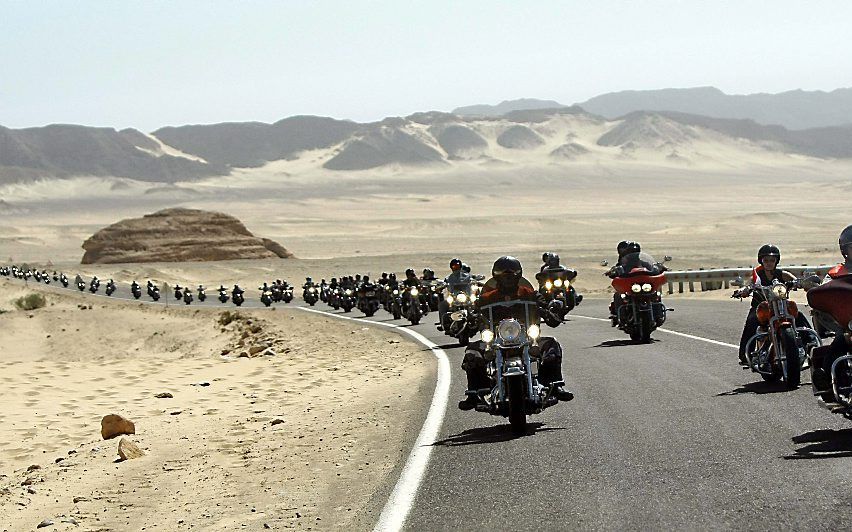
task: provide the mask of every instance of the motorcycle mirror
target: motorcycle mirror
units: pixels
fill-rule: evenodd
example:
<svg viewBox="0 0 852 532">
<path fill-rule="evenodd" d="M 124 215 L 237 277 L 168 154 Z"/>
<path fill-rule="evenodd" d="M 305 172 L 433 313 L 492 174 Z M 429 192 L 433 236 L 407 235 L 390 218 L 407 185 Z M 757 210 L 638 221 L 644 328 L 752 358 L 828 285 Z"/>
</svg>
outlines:
<svg viewBox="0 0 852 532">
<path fill-rule="evenodd" d="M 665 255 L 663 259 L 663 262 L 668 262 L 673 260 L 673 258 L 671 256 L 667 255 Z"/>
<path fill-rule="evenodd" d="M 820 281 L 819 277 L 815 275 L 811 275 L 801 280 L 800 283 L 801 287 L 807 291 L 819 285 Z"/>
<path fill-rule="evenodd" d="M 600 263 L 601 266 L 604 267 L 608 266 L 608 260 L 602 260 Z"/>
<path fill-rule="evenodd" d="M 731 285 L 738 287 L 742 287 L 744 283 L 744 279 L 740 276 L 739 276 L 731 281 Z"/>
</svg>

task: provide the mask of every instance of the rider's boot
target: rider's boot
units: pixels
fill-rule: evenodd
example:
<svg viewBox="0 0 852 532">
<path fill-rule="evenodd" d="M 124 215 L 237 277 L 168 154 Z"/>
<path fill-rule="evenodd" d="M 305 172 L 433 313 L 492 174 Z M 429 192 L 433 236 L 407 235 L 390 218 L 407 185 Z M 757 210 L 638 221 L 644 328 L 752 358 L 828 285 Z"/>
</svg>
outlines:
<svg viewBox="0 0 852 532">
<path fill-rule="evenodd" d="M 487 388 L 489 385 L 489 380 L 484 367 L 480 368 L 466 369 L 468 386 L 468 390 L 477 390 L 483 388 Z M 473 410 L 480 401 L 478 396 L 470 394 L 466 396 L 466 398 L 458 403 L 458 409 L 465 411 Z"/>
</svg>

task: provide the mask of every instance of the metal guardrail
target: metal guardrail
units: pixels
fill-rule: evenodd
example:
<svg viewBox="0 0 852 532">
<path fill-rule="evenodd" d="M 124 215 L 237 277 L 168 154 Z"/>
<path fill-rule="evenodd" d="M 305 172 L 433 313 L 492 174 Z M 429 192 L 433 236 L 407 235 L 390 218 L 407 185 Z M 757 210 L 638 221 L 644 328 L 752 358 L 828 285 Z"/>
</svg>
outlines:
<svg viewBox="0 0 852 532">
<path fill-rule="evenodd" d="M 735 268 L 725 268 L 673 271 L 666 271 L 668 294 L 674 293 L 674 285 L 677 284 L 677 293 L 683 293 L 685 283 L 689 292 L 695 292 L 695 284 L 699 282 L 701 291 L 728 289 L 733 282 L 741 278 L 746 279 L 751 276 L 754 267 L 739 267 Z M 797 266 L 780 266 L 779 268 L 790 272 L 801 278 L 805 272 L 823 277 L 834 265 L 823 265 L 816 266 L 803 265 Z"/>
</svg>

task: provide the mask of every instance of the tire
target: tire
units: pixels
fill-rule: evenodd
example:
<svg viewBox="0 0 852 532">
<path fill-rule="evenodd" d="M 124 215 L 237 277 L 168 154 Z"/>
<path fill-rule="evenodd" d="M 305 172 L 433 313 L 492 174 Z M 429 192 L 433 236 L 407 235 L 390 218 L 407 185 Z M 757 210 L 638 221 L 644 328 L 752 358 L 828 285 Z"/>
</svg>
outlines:
<svg viewBox="0 0 852 532">
<path fill-rule="evenodd" d="M 509 420 L 512 432 L 517 435 L 525 434 L 527 430 L 527 426 L 523 385 L 523 379 L 519 377 L 514 377 L 507 380 L 508 389 L 509 413 Z"/>
<path fill-rule="evenodd" d="M 791 327 L 782 329 L 781 340 L 787 360 L 787 367 L 786 384 L 789 389 L 795 389 L 799 387 L 801 380 L 801 363 L 799 357 L 799 349 L 795 330 Z"/>
<path fill-rule="evenodd" d="M 469 339 L 468 332 L 464 331 L 459 335 L 458 340 L 458 344 L 463 347 L 467 346 L 469 343 L 470 337 Z"/>
</svg>

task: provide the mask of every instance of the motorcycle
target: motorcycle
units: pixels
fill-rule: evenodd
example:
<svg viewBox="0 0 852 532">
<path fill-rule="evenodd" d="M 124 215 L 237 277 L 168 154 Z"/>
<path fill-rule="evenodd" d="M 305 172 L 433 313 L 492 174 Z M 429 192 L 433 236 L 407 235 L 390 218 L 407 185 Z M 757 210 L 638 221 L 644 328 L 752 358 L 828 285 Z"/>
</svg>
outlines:
<svg viewBox="0 0 852 532">
<path fill-rule="evenodd" d="M 544 323 L 551 327 L 556 327 L 565 321 L 565 316 L 582 301 L 582 296 L 578 295 L 571 283 L 576 277 L 576 272 L 565 268 L 549 268 L 535 275 L 539 285 L 539 293 L 542 297 L 542 313 Z"/>
<path fill-rule="evenodd" d="M 654 262 L 653 258 L 644 253 L 632 253 L 624 257 L 624 275 L 613 278 L 611 285 L 616 290 L 618 304 L 614 307 L 616 319 L 614 325 L 629 334 L 633 342 L 650 343 L 652 331 L 665 323 L 667 309 L 661 299 L 661 287 L 666 283 L 666 276 L 661 271 L 660 265 Z"/>
<path fill-rule="evenodd" d="M 141 296 L 141 288 L 137 282 L 133 281 L 131 285 L 131 292 L 134 298 L 135 299 L 139 299 Z"/>
<path fill-rule="evenodd" d="M 340 293 L 339 299 L 339 304 L 345 313 L 350 312 L 354 308 L 355 304 L 355 299 L 354 290 L 351 288 L 344 288 L 342 287 L 339 289 Z"/>
<path fill-rule="evenodd" d="M 260 286 L 261 294 L 260 301 L 267 307 L 271 306 L 273 302 L 273 297 L 271 288 L 265 290 Z"/>
<path fill-rule="evenodd" d="M 421 317 L 427 315 L 429 310 L 428 304 L 422 296 L 419 286 L 401 286 L 402 290 L 402 315 L 413 325 L 419 324 Z"/>
<path fill-rule="evenodd" d="M 327 283 L 323 282 L 320 286 L 319 295 L 321 301 L 325 303 L 327 303 L 328 300 L 329 286 Z"/>
<path fill-rule="evenodd" d="M 183 299 L 182 287 L 178 286 L 180 285 L 175 285 L 174 290 L 174 295 L 175 299 L 179 301 Z"/>
<path fill-rule="evenodd" d="M 62 287 L 67 288 L 69 284 L 69 281 L 66 275 L 64 273 L 60 275 L 60 283 L 64 286 Z"/>
<path fill-rule="evenodd" d="M 89 288 L 89 291 L 93 294 L 97 293 L 99 289 L 100 285 L 100 281 L 96 277 L 91 280 Z"/>
<path fill-rule="evenodd" d="M 197 297 L 199 301 L 200 302 L 204 302 L 206 299 L 206 289 L 202 286 L 200 284 L 197 290 Z"/>
<path fill-rule="evenodd" d="M 813 348 L 809 353 L 812 376 L 812 382 L 816 382 L 813 373 L 822 367 L 826 357 L 835 358 L 830 367 L 831 393 L 821 394 L 821 405 L 852 420 L 852 276 L 845 276 L 830 281 L 818 287 L 810 289 L 807 294 L 808 302 L 816 319 L 818 315 L 825 326 L 833 332 L 835 339 L 833 344 Z M 821 392 L 814 387 L 815 396 Z M 842 347 L 839 352 L 834 352 L 838 346 Z"/>
<path fill-rule="evenodd" d="M 160 299 L 160 290 L 158 286 L 154 284 L 149 282 L 147 292 L 149 296 L 152 300 L 156 302 Z"/>
<path fill-rule="evenodd" d="M 183 298 L 182 298 L 185 305 L 189 305 L 191 304 L 193 300 L 193 296 L 191 291 L 188 287 L 184 290 L 183 294 Z"/>
<path fill-rule="evenodd" d="M 306 285 L 303 289 L 303 300 L 311 306 L 315 305 L 319 299 L 316 286 L 310 285 Z"/>
<path fill-rule="evenodd" d="M 80 292 L 84 292 L 85 290 L 86 285 L 85 284 L 83 281 L 78 281 L 77 283 L 77 287 Z"/>
<path fill-rule="evenodd" d="M 236 287 L 232 292 L 231 299 L 234 304 L 239 307 L 244 303 L 244 291 Z"/>
<path fill-rule="evenodd" d="M 476 310 L 475 303 L 478 297 L 474 289 L 476 285 L 468 285 L 466 289 L 459 286 L 447 287 L 445 290 L 444 301 L 449 305 L 442 324 L 445 334 L 457 339 L 460 346 L 467 346 L 471 337 L 478 333 L 479 321 L 479 315 Z"/>
<path fill-rule="evenodd" d="M 372 317 L 380 307 L 376 284 L 368 283 L 367 284 L 363 284 L 359 293 L 358 304 L 358 309 L 368 317 Z"/>
<path fill-rule="evenodd" d="M 556 387 L 564 385 L 563 381 L 556 381 L 546 386 L 539 383 L 538 379 L 541 348 L 539 344 L 540 334 L 538 307 L 536 301 L 522 300 L 513 300 L 489 304 L 480 308 L 488 327 L 481 331 L 481 337 L 484 344 L 488 363 L 487 372 L 491 380 L 491 388 L 468 390 L 467 394 L 478 398 L 477 411 L 508 418 L 513 432 L 517 434 L 527 433 L 527 416 L 540 413 L 545 409 L 559 403 L 553 392 Z M 522 283 L 532 287 L 526 279 L 520 279 Z"/>
<path fill-rule="evenodd" d="M 111 279 L 110 279 L 107 284 L 105 288 L 105 292 L 107 296 L 111 296 L 116 290 L 116 286 L 113 280 Z"/>
<path fill-rule="evenodd" d="M 434 281 L 423 281 L 422 286 L 423 286 L 424 296 L 430 310 L 434 312 L 438 311 L 440 304 L 443 299 L 442 288 L 442 283 Z"/>
<path fill-rule="evenodd" d="M 797 327 L 795 321 L 799 313 L 798 305 L 789 299 L 789 293 L 801 287 L 800 280 L 780 282 L 776 280 L 771 286 L 754 286 L 737 290 L 732 297 L 743 298 L 756 292 L 761 301 L 756 309 L 756 314 L 759 326 L 756 334 L 747 341 L 745 351 L 749 368 L 760 375 L 767 382 L 784 381 L 789 389 L 796 389 L 800 385 L 801 371 L 807 361 L 807 352 L 811 346 L 821 346 L 821 341 L 818 335 L 813 329 L 805 327 Z"/>
<path fill-rule="evenodd" d="M 225 303 L 229 300 L 229 296 L 227 292 L 227 289 L 221 288 L 218 291 L 218 299 L 221 303 Z"/>
</svg>

